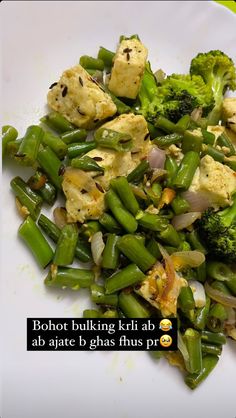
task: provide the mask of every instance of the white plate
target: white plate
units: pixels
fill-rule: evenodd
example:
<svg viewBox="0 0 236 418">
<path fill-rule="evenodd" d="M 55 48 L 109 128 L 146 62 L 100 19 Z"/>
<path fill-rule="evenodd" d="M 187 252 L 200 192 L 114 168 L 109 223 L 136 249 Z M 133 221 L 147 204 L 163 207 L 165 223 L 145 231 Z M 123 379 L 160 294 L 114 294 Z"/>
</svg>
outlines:
<svg viewBox="0 0 236 418">
<path fill-rule="evenodd" d="M 1 314 L 4 343 L 3 358 L 3 418 L 128 418 L 132 417 L 187 418 L 234 418 L 236 414 L 235 392 L 236 380 L 235 344 L 229 343 L 225 349 L 217 367 L 205 383 L 192 393 L 186 386 L 178 370 L 169 366 L 166 362 L 154 363 L 146 353 L 84 352 L 26 352 L 26 317 L 43 317 L 80 316 L 88 301 L 87 295 L 67 292 L 47 291 L 43 284 L 43 275 L 27 251 L 17 238 L 16 232 L 20 222 L 9 186 L 10 179 L 18 173 L 18 167 L 11 166 L 3 169 L 2 212 L 2 291 Z M 154 68 L 160 67 L 167 72 L 188 72 L 190 60 L 197 52 L 220 48 L 235 59 L 236 32 L 236 17 L 226 9 L 212 2 L 144 2 L 140 1 L 120 2 L 13 2 L 1 3 L 1 14 L 3 33 L 2 101 L 3 107 L 3 122 L 14 124 L 22 135 L 29 124 L 37 123 L 40 116 L 45 113 L 46 94 L 51 83 L 55 81 L 63 70 L 77 63 L 81 54 L 96 54 L 100 44 L 113 51 L 120 35 L 138 33 L 149 50 L 149 56 Z"/>
</svg>

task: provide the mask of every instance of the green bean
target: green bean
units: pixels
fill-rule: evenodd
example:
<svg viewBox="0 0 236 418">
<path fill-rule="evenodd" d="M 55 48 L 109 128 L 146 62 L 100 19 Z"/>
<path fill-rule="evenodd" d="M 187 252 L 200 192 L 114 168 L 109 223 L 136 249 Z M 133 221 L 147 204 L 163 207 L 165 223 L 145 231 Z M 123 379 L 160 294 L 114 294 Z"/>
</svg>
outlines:
<svg viewBox="0 0 236 418">
<path fill-rule="evenodd" d="M 97 221 L 89 221 L 85 223 L 84 223 L 81 228 L 80 232 L 82 237 L 88 239 L 89 239 L 97 232 L 101 231 L 101 226 L 99 222 Z"/>
<path fill-rule="evenodd" d="M 57 195 L 57 191 L 55 187 L 49 182 L 48 181 L 45 175 L 39 170 L 37 170 L 34 175 L 30 177 L 27 183 L 32 190 L 36 190 L 36 191 L 42 198 L 45 202 L 52 206 L 55 202 Z"/>
<path fill-rule="evenodd" d="M 56 155 L 49 147 L 45 147 L 45 148 L 39 150 L 37 158 L 38 162 L 40 166 L 47 175 L 51 181 L 56 187 L 57 189 L 61 189 L 62 177 L 61 175 L 60 177 L 60 172 L 62 165 L 61 161 L 60 161 Z"/>
<path fill-rule="evenodd" d="M 215 355 L 220 356 L 222 352 L 222 348 L 221 346 L 217 346 L 213 344 L 207 344 L 203 343 L 201 344 L 202 348 L 202 353 L 205 354 L 211 354 Z"/>
<path fill-rule="evenodd" d="M 117 233 L 121 232 L 121 227 L 117 221 L 109 214 L 107 213 L 103 213 L 103 214 L 99 219 L 100 224 L 109 232 L 112 233 Z"/>
<path fill-rule="evenodd" d="M 156 128 L 155 127 L 154 125 L 149 122 L 147 122 L 149 132 L 151 140 L 152 140 L 159 136 L 163 136 L 163 132 L 160 130 Z"/>
<path fill-rule="evenodd" d="M 218 319 L 222 321 L 226 320 L 228 316 L 227 312 L 225 308 L 222 304 L 218 303 L 215 303 L 211 308 L 209 313 L 209 317 L 212 317 Z"/>
<path fill-rule="evenodd" d="M 95 318 L 99 318 L 101 317 L 101 313 L 97 310 L 93 309 L 87 309 L 83 311 L 83 318 L 91 319 Z"/>
<path fill-rule="evenodd" d="M 188 202 L 182 196 L 178 194 L 172 201 L 171 204 L 171 206 L 176 216 L 177 215 L 183 214 L 185 213 L 189 210 L 190 206 Z"/>
<path fill-rule="evenodd" d="M 18 151 L 21 143 L 22 141 L 22 139 L 18 139 L 16 140 L 7 142 L 5 150 L 4 149 L 4 154 L 2 158 L 6 155 L 12 158 L 16 156 L 15 155 Z"/>
<path fill-rule="evenodd" d="M 117 235 L 113 234 L 108 234 L 108 235 L 102 258 L 102 264 L 103 268 L 110 269 L 115 269 L 118 267 L 119 255 L 119 249 L 117 245 L 118 240 L 119 238 Z"/>
<path fill-rule="evenodd" d="M 15 155 L 16 160 L 22 164 L 28 166 L 33 166 L 36 161 L 37 155 L 38 155 L 39 147 L 43 137 L 43 131 L 39 126 L 33 125 L 29 127 L 28 126 L 26 133 L 21 142 L 19 149 Z"/>
<path fill-rule="evenodd" d="M 226 295 L 231 295 L 231 293 L 227 287 L 223 282 L 219 281 L 215 281 L 211 283 L 211 286 L 214 290 L 215 289 L 219 291 Z"/>
<path fill-rule="evenodd" d="M 48 274 L 44 282 L 46 286 L 50 287 L 69 288 L 73 290 L 78 290 L 81 288 L 89 288 L 94 280 L 94 273 L 90 270 L 74 268 L 59 267 L 52 265 L 51 270 Z"/>
<path fill-rule="evenodd" d="M 167 172 L 166 186 L 169 187 L 171 187 L 174 179 L 176 175 L 178 169 L 178 165 L 175 158 L 172 157 L 168 155 L 167 154 L 164 166 L 164 168 Z"/>
<path fill-rule="evenodd" d="M 117 244 L 117 245 L 119 249 L 130 261 L 134 263 L 144 272 L 145 272 L 150 269 L 155 262 L 156 260 L 154 256 L 147 250 L 142 242 L 136 237 L 132 235 L 124 235 L 124 236 L 120 238 Z"/>
<path fill-rule="evenodd" d="M 82 67 L 86 69 L 88 68 L 91 69 L 99 70 L 103 71 L 104 69 L 104 64 L 103 60 L 99 59 L 100 58 L 95 58 L 85 55 L 80 57 L 80 61 L 79 62 Z"/>
<path fill-rule="evenodd" d="M 7 152 L 7 145 L 11 142 L 16 140 L 18 136 L 18 134 L 17 130 L 13 127 L 9 125 L 6 125 L 2 127 L 2 157 L 3 159 Z"/>
<path fill-rule="evenodd" d="M 75 126 L 69 122 L 66 118 L 59 113 L 54 111 L 50 113 L 41 118 L 40 121 L 44 124 L 55 131 L 60 134 L 69 131 L 73 131 L 75 128 Z"/>
<path fill-rule="evenodd" d="M 206 325 L 209 312 L 210 308 L 210 304 L 211 302 L 209 297 L 207 295 L 206 300 L 206 305 L 201 308 L 197 308 L 196 311 L 194 323 L 194 325 L 197 329 L 202 330 L 204 329 Z"/>
<path fill-rule="evenodd" d="M 122 152 L 131 150 L 133 145 L 133 141 L 131 135 L 124 133 L 114 131 L 114 130 L 101 127 L 96 131 L 95 132 L 94 137 L 97 144 L 100 147 L 111 149 Z"/>
<path fill-rule="evenodd" d="M 203 356 L 202 364 L 202 368 L 199 372 L 199 373 L 192 374 L 188 374 L 185 379 L 185 383 L 192 389 L 194 389 L 203 381 L 204 381 L 214 368 L 216 365 L 218 361 L 218 356 L 217 356 L 209 354 L 204 357 Z"/>
<path fill-rule="evenodd" d="M 84 129 L 74 129 L 74 130 L 66 132 L 65 131 L 62 135 L 61 133 L 61 138 L 64 143 L 68 145 L 72 143 L 83 142 L 87 137 L 88 132 Z"/>
<path fill-rule="evenodd" d="M 90 288 L 91 292 L 91 299 L 94 303 L 99 304 L 101 304 L 111 306 L 117 306 L 118 304 L 118 295 L 115 293 L 110 295 L 106 294 L 105 293 L 105 288 L 102 286 L 96 284 L 92 284 Z"/>
<path fill-rule="evenodd" d="M 225 157 L 224 160 L 225 165 L 226 165 L 232 169 L 234 171 L 236 171 L 236 161 L 234 155 L 231 160 L 231 157 Z"/>
<path fill-rule="evenodd" d="M 138 219 L 138 224 L 143 227 L 150 230 L 160 232 L 164 230 L 165 230 L 168 225 L 168 221 L 159 215 L 149 213 L 145 212 L 140 212 L 136 217 L 137 221 Z"/>
<path fill-rule="evenodd" d="M 104 172 L 104 168 L 98 165 L 94 159 L 88 156 L 85 155 L 82 157 L 73 158 L 71 161 L 71 165 L 73 168 L 77 168 L 84 171 L 89 171 Z"/>
<path fill-rule="evenodd" d="M 82 155 L 85 154 L 91 150 L 95 149 L 96 147 L 96 142 L 92 141 L 88 142 L 73 143 L 69 145 L 68 146 L 68 151 L 67 149 L 68 157 L 70 158 L 74 158 Z"/>
<path fill-rule="evenodd" d="M 49 132 L 44 132 L 43 136 L 41 141 L 44 146 L 47 146 L 52 149 L 52 150 L 58 157 L 60 159 L 64 158 L 67 152 L 67 146 L 59 136 L 56 136 Z"/>
<path fill-rule="evenodd" d="M 212 278 L 221 281 L 225 281 L 230 279 L 231 277 L 232 279 L 232 271 L 225 263 L 216 261 L 208 261 L 207 264 L 207 274 Z"/>
<path fill-rule="evenodd" d="M 185 286 L 187 287 L 182 287 L 178 298 L 178 302 L 181 310 L 185 313 L 195 308 L 195 303 L 192 290 L 190 286 Z"/>
<path fill-rule="evenodd" d="M 236 296 L 236 276 L 233 277 L 227 281 L 226 280 L 226 285 L 229 289 L 232 294 Z"/>
<path fill-rule="evenodd" d="M 201 335 L 201 339 L 203 343 L 210 344 L 221 345 L 219 346 L 226 344 L 226 338 L 224 334 L 222 333 L 216 333 L 204 330 Z"/>
<path fill-rule="evenodd" d="M 166 244 L 175 247 L 179 247 L 179 246 L 181 243 L 181 241 L 177 231 L 175 229 L 170 223 L 167 227 L 160 232 L 158 234 L 158 238 L 164 242 Z"/>
<path fill-rule="evenodd" d="M 73 224 L 66 224 L 62 229 L 60 235 L 56 248 L 53 260 L 53 263 L 59 266 L 66 266 L 72 264 L 72 263 L 74 259 L 76 246 L 78 238 L 78 230 L 77 225 Z"/>
<path fill-rule="evenodd" d="M 99 50 L 97 58 L 103 61 L 105 68 L 110 69 L 112 67 L 113 61 L 115 54 L 114 52 L 110 51 L 107 49 L 103 47 L 100 47 Z"/>
<path fill-rule="evenodd" d="M 16 196 L 19 200 L 22 206 L 25 206 L 28 210 L 33 220 L 36 220 L 40 212 L 42 205 L 43 201 L 41 197 L 37 194 L 19 177 L 16 177 L 12 179 L 10 184 L 13 191 Z"/>
<path fill-rule="evenodd" d="M 236 154 L 235 148 L 227 134 L 224 131 L 217 139 L 217 144 L 223 147 L 223 146 L 228 148 L 229 149 L 229 153 L 227 155 L 231 156 Z"/>
<path fill-rule="evenodd" d="M 156 137 L 158 138 L 153 139 L 153 141 L 159 148 L 164 149 L 170 146 L 170 145 L 178 143 L 182 141 L 183 137 L 181 134 L 176 133 L 172 133 L 172 134 Z"/>
<path fill-rule="evenodd" d="M 114 190 L 118 195 L 126 209 L 130 212 L 135 216 L 137 213 L 139 209 L 139 205 L 130 186 L 126 177 L 118 177 L 116 178 L 111 180 L 110 184 Z"/>
<path fill-rule="evenodd" d="M 128 174 L 127 178 L 128 182 L 134 183 L 138 183 L 143 179 L 144 175 L 150 168 L 150 166 L 147 160 L 143 160 L 133 171 Z"/>
<path fill-rule="evenodd" d="M 113 309 L 109 309 L 107 310 L 102 314 L 102 318 L 119 318 L 119 314 L 117 310 Z"/>
<path fill-rule="evenodd" d="M 189 233 L 187 233 L 186 237 L 191 246 L 191 247 L 193 250 L 197 250 L 203 253 L 204 254 L 208 253 L 207 252 L 206 248 L 205 248 L 200 240 L 200 238 L 198 232 L 195 230 L 194 230 Z"/>
<path fill-rule="evenodd" d="M 202 148 L 203 139 L 201 135 L 197 135 L 190 131 L 185 131 L 182 142 L 182 149 L 183 153 L 185 153 L 189 151 L 196 151 L 194 152 L 200 153 Z"/>
<path fill-rule="evenodd" d="M 151 238 L 148 243 L 146 247 L 148 251 L 152 254 L 155 259 L 160 260 L 162 257 L 160 251 L 159 246 L 157 242 L 154 238 Z"/>
<path fill-rule="evenodd" d="M 150 313 L 149 309 L 145 306 L 135 294 L 122 291 L 119 295 L 119 302 L 118 300 L 119 307 L 126 317 L 131 318 L 148 318 L 150 317 Z"/>
<path fill-rule="evenodd" d="M 105 197 L 105 201 L 108 207 L 111 211 L 116 219 L 122 226 L 126 231 L 130 233 L 134 233 L 136 231 L 137 227 L 137 223 L 135 219 L 123 206 L 119 198 L 116 194 L 111 188 L 106 194 Z"/>
<path fill-rule="evenodd" d="M 174 123 L 170 121 L 166 118 L 162 116 L 159 116 L 156 120 L 154 126 L 161 129 L 165 132 L 170 133 L 176 132 L 176 125 Z"/>
<path fill-rule="evenodd" d="M 201 341 L 201 334 L 197 331 L 191 328 L 188 328 L 185 332 L 184 336 L 184 340 L 189 355 L 189 359 L 186 363 L 186 368 L 189 373 L 198 373 L 201 371 L 202 367 L 202 362 Z"/>
<path fill-rule="evenodd" d="M 110 294 L 129 286 L 137 284 L 139 282 L 145 278 L 145 276 L 143 272 L 134 264 L 131 264 L 114 274 L 106 280 L 105 289 L 106 287 L 106 294 Z"/>
<path fill-rule="evenodd" d="M 222 163 L 223 162 L 224 162 L 225 157 L 224 153 L 218 150 L 212 146 L 210 145 L 203 145 L 202 148 L 202 155 L 209 155 L 215 160 Z"/>
<path fill-rule="evenodd" d="M 109 89 L 105 87 L 105 92 L 109 95 L 116 106 L 118 115 L 127 113 L 131 112 L 131 107 L 126 104 L 121 100 L 114 95 Z"/>
<path fill-rule="evenodd" d="M 187 115 L 182 116 L 176 124 L 175 127 L 175 131 L 179 133 L 183 133 L 184 132 L 189 128 L 190 124 L 190 116 L 186 114 Z"/>
<path fill-rule="evenodd" d="M 29 215 L 25 220 L 20 226 L 18 230 L 18 234 L 25 243 L 30 250 L 41 267 L 45 268 L 51 261 L 53 257 L 53 252 L 51 248 L 34 221 Z"/>
<path fill-rule="evenodd" d="M 187 190 L 190 186 L 194 176 L 196 170 L 200 162 L 200 159 L 199 154 L 193 151 L 188 151 L 184 156 L 181 162 L 179 167 L 175 178 L 173 182 L 173 186 L 179 189 Z"/>
<path fill-rule="evenodd" d="M 203 142 L 208 145 L 214 145 L 215 141 L 215 135 L 213 133 L 206 131 L 208 130 L 203 129 L 201 130 L 203 138 Z"/>
<path fill-rule="evenodd" d="M 203 283 L 205 282 L 207 277 L 206 266 L 206 262 L 204 261 L 201 265 L 196 268 L 196 270 L 197 280 Z"/>
</svg>

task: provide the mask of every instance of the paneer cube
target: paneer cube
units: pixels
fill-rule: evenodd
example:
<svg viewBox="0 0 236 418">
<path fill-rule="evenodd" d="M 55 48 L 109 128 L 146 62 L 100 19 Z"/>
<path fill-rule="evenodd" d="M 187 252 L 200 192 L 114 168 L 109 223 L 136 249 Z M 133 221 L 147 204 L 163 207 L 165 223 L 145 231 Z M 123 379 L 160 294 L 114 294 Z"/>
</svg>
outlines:
<svg viewBox="0 0 236 418">
<path fill-rule="evenodd" d="M 78 127 L 89 129 L 93 129 L 98 122 L 106 119 L 112 116 L 116 113 L 116 107 L 109 95 L 102 90 L 82 66 L 76 64 L 76 66 L 65 71 L 63 73 L 57 84 L 50 89 L 47 98 L 49 107 L 61 114 L 72 123 Z"/>
<path fill-rule="evenodd" d="M 226 123 L 229 129 L 236 133 L 236 97 L 228 97 L 223 100 L 222 114 L 223 119 Z"/>
<path fill-rule="evenodd" d="M 111 76 L 109 84 L 109 90 L 117 96 L 135 99 L 139 91 L 142 78 L 145 69 L 145 65 L 147 57 L 148 52 L 146 48 L 139 40 L 135 39 L 128 39 L 121 42 L 117 50 L 114 60 L 114 64 L 112 69 Z"/>
</svg>

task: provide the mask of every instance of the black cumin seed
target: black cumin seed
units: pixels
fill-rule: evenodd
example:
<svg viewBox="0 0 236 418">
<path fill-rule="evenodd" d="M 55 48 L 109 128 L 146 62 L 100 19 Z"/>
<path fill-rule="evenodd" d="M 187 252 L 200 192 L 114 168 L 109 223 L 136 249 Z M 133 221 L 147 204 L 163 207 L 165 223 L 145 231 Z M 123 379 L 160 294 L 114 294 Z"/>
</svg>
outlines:
<svg viewBox="0 0 236 418">
<path fill-rule="evenodd" d="M 83 189 L 81 191 L 82 195 L 83 194 L 87 193 L 87 190 Z"/>
<path fill-rule="evenodd" d="M 130 55 L 131 54 L 127 53 L 127 61 L 131 60 L 130 59 Z"/>
<path fill-rule="evenodd" d="M 79 81 L 82 87 L 83 87 L 84 84 L 82 79 L 79 75 Z"/>
<path fill-rule="evenodd" d="M 51 89 L 57 85 L 59 83 L 55 82 L 51 84 L 49 88 L 50 89 Z"/>
<path fill-rule="evenodd" d="M 96 158 L 96 156 L 92 158 L 94 161 L 103 161 L 103 158 L 97 156 Z"/>
<path fill-rule="evenodd" d="M 151 134 L 147 133 L 144 138 L 144 141 L 146 141 L 150 135 Z"/>
<path fill-rule="evenodd" d="M 120 144 L 124 144 L 130 141 L 130 139 L 122 139 L 118 142 L 120 142 Z"/>
<path fill-rule="evenodd" d="M 24 153 L 19 153 L 15 154 L 15 157 L 23 158 L 27 155 Z"/>
<path fill-rule="evenodd" d="M 94 119 L 94 123 L 100 122 L 99 121 L 99 119 Z"/>
<path fill-rule="evenodd" d="M 67 93 L 68 89 L 67 85 L 66 87 L 65 85 L 62 91 L 62 97 L 65 97 Z"/>
<path fill-rule="evenodd" d="M 99 183 L 95 182 L 95 184 L 98 190 L 102 193 L 104 193 L 104 191 L 102 187 Z"/>
<path fill-rule="evenodd" d="M 58 174 L 60 176 L 64 175 L 65 171 L 65 167 L 63 164 L 59 167 Z"/>
<path fill-rule="evenodd" d="M 80 110 L 79 106 L 77 109 L 77 110 L 80 115 L 85 116 L 86 114 Z"/>
<path fill-rule="evenodd" d="M 126 53 L 132 52 L 132 49 L 131 49 L 127 47 L 127 48 L 124 49 L 123 52 Z"/>
</svg>

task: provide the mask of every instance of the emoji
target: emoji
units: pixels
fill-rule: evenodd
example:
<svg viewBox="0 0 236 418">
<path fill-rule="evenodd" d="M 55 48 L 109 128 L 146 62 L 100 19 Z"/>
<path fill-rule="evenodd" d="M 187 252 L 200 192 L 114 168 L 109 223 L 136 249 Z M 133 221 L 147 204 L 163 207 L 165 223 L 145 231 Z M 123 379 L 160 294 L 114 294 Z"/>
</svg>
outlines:
<svg viewBox="0 0 236 418">
<path fill-rule="evenodd" d="M 159 329 L 160 329 L 165 332 L 167 332 L 172 329 L 172 322 L 168 319 L 162 319 L 159 324 Z"/>
<path fill-rule="evenodd" d="M 160 339 L 160 342 L 161 346 L 166 348 L 171 346 L 172 342 L 172 340 L 171 336 L 167 335 L 162 335 Z"/>
</svg>

